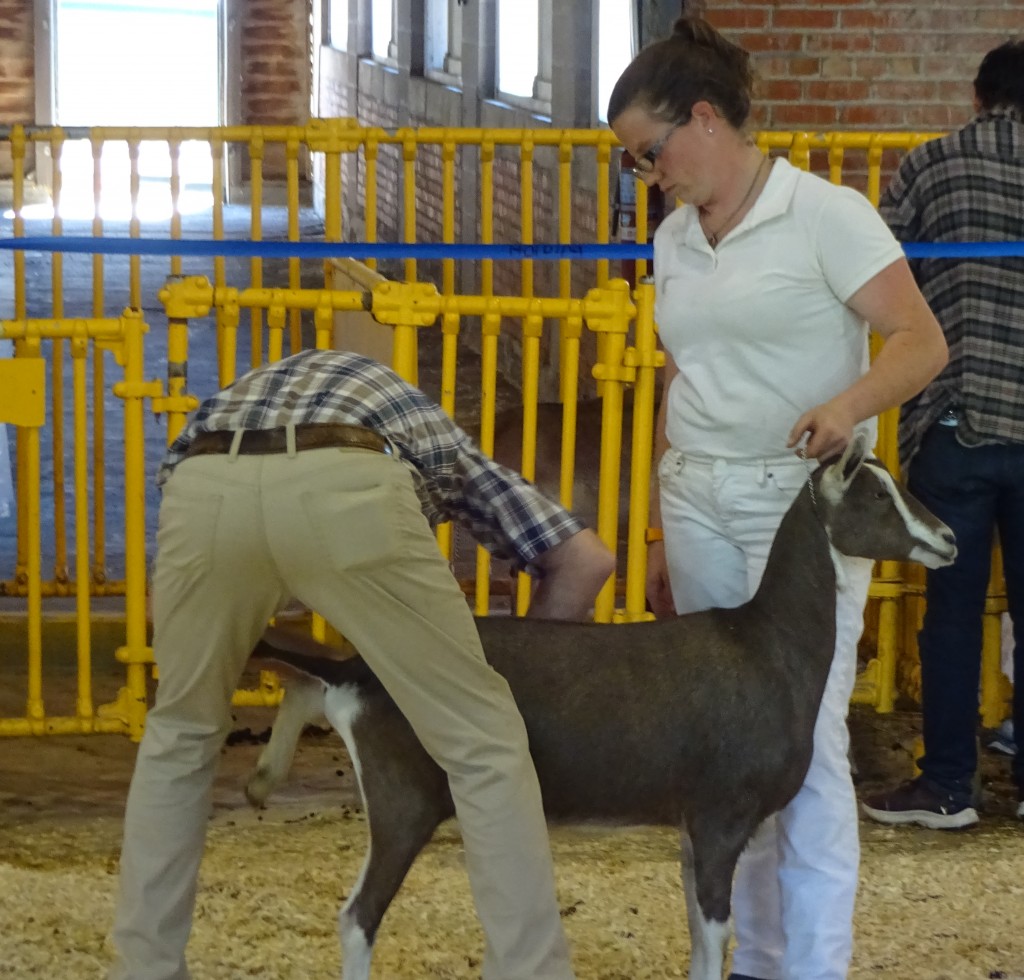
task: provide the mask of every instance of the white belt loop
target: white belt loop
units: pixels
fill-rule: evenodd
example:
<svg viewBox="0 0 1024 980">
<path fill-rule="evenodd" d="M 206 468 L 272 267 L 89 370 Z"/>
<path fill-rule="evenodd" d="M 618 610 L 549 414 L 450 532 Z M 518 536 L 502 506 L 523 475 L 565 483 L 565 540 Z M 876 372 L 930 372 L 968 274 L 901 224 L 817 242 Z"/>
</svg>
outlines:
<svg viewBox="0 0 1024 980">
<path fill-rule="evenodd" d="M 296 428 L 294 423 L 290 423 L 285 426 L 287 456 L 291 459 L 295 458 L 297 454 L 296 439 Z"/>
<path fill-rule="evenodd" d="M 758 485 L 764 487 L 767 482 L 769 474 L 767 461 L 764 459 L 759 460 L 758 475 Z"/>
<path fill-rule="evenodd" d="M 229 462 L 235 462 L 239 453 L 242 439 L 245 430 L 239 429 L 234 431 L 231 444 L 229 451 Z"/>
</svg>

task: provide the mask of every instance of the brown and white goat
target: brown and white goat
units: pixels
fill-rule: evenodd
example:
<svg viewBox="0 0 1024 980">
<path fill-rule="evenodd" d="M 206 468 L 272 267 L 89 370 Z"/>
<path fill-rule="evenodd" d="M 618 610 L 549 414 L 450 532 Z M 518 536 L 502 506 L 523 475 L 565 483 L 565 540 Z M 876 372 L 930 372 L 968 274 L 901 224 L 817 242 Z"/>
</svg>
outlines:
<svg viewBox="0 0 1024 980">
<path fill-rule="evenodd" d="M 690 978 L 720 980 L 727 946 L 731 887 L 737 859 L 760 824 L 787 804 L 800 788 L 810 761 L 814 725 L 833 654 L 837 580 L 832 550 L 872 559 L 914 560 L 935 568 L 953 561 L 956 550 L 952 533 L 912 498 L 857 438 L 838 462 L 817 469 L 781 522 L 757 595 L 739 608 L 707 610 L 666 620 L 616 626 L 504 618 L 477 620 L 486 658 L 508 681 L 525 722 L 548 816 L 556 820 L 671 825 L 683 828 L 683 877 L 692 947 Z M 376 929 L 412 863 L 439 823 L 455 813 L 444 777 L 363 659 L 327 660 L 262 644 L 256 653 L 296 666 L 308 676 L 288 687 L 273 734 L 246 789 L 250 801 L 259 806 L 286 775 L 303 725 L 323 714 L 344 738 L 355 767 L 369 824 L 371 845 L 361 876 L 340 914 L 344 980 L 367 980 Z"/>
</svg>

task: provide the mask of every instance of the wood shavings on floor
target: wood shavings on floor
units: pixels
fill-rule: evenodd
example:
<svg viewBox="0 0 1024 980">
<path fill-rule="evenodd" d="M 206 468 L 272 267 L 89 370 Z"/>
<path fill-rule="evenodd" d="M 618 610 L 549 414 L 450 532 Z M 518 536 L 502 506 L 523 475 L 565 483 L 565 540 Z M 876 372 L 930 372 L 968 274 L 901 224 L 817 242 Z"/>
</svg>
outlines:
<svg viewBox="0 0 1024 980">
<path fill-rule="evenodd" d="M 361 867 L 366 843 L 365 823 L 359 811 L 346 807 L 297 810 L 292 804 L 262 812 L 231 811 L 212 821 L 189 955 L 194 980 L 327 980 L 341 974 L 335 923 L 338 909 Z M 856 921 L 857 941 L 851 978 L 906 977 L 915 980 L 966 980 L 991 977 L 1024 978 L 1024 937 L 1016 911 L 1024 907 L 1024 826 L 1002 817 L 968 833 L 951 834 L 862 824 L 863 870 Z M 551 832 L 563 918 L 580 980 L 660 980 L 686 976 L 689 950 L 679 876 L 677 835 L 669 829 L 556 827 Z M 100 977 L 111 953 L 107 937 L 114 905 L 120 820 L 108 816 L 87 820 L 40 821 L 0 828 L 0 887 L 4 912 L 0 940 L 0 977 L 58 977 L 69 980 Z M 374 980 L 468 980 L 479 977 L 482 942 L 464 871 L 457 827 L 449 822 L 419 858 L 382 925 L 374 960 Z"/>
</svg>

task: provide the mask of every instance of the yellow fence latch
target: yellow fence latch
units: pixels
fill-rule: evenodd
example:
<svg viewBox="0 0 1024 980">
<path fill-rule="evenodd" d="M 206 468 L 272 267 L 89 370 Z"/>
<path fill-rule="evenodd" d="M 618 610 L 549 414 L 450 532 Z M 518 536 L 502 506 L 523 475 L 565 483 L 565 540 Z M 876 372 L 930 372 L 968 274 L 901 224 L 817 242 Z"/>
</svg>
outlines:
<svg viewBox="0 0 1024 980">
<path fill-rule="evenodd" d="M 429 282 L 413 283 L 405 283 L 386 281 L 376 285 L 372 291 L 372 314 L 377 321 L 384 324 L 423 327 L 432 326 L 441 312 L 442 299 L 435 286 Z"/>
<path fill-rule="evenodd" d="M 25 427 L 42 427 L 45 422 L 45 362 L 43 358 L 26 357 L 10 359 L 0 359 L 0 422 Z"/>
</svg>

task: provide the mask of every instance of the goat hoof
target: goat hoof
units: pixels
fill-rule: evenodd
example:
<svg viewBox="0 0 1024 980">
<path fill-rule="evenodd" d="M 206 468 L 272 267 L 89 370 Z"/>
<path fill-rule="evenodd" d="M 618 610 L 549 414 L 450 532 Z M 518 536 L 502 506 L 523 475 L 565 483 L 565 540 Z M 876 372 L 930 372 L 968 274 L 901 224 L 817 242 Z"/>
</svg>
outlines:
<svg viewBox="0 0 1024 980">
<path fill-rule="evenodd" d="M 244 793 L 249 804 L 256 809 L 264 809 L 266 800 L 272 788 L 271 781 L 267 770 L 257 768 L 251 775 L 244 788 Z"/>
</svg>

